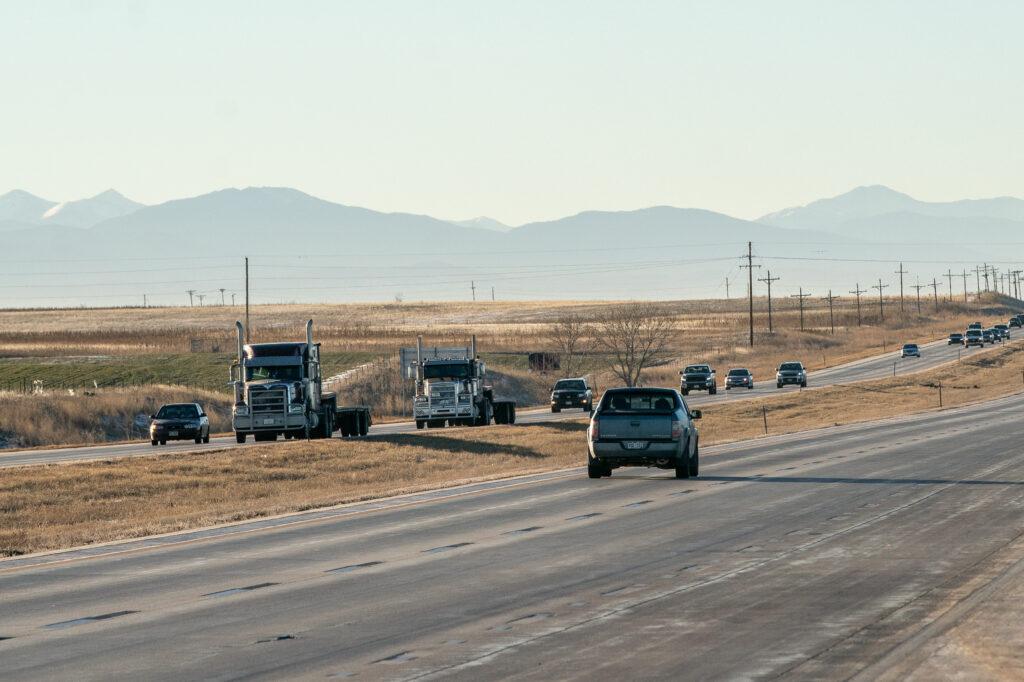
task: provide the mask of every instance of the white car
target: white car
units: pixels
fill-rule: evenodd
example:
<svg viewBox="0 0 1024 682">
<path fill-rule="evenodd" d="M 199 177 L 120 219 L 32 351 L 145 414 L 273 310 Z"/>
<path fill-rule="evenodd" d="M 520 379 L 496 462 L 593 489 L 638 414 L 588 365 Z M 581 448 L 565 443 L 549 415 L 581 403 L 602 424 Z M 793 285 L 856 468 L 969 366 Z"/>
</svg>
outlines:
<svg viewBox="0 0 1024 682">
<path fill-rule="evenodd" d="M 908 344 L 904 344 L 901 350 L 901 358 L 914 357 L 921 358 L 920 350 L 917 344 L 909 343 Z"/>
</svg>

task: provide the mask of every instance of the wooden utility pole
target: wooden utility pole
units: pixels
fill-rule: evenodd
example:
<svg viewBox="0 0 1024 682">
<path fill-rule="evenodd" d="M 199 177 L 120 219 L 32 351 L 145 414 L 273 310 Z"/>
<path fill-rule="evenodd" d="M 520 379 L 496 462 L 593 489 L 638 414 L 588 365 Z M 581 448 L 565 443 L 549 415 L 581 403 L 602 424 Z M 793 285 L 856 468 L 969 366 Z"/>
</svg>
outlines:
<svg viewBox="0 0 1024 682">
<path fill-rule="evenodd" d="M 1014 277 L 1015 289 L 1015 297 L 1019 300 L 1021 299 L 1020 284 L 1020 276 L 1024 271 L 1024 270 L 1013 270 Z"/>
<path fill-rule="evenodd" d="M 491 286 L 491 292 L 492 302 L 496 301 L 495 300 L 495 290 L 494 286 Z"/>
<path fill-rule="evenodd" d="M 190 289 L 191 290 L 186 290 L 187 295 L 188 294 L 190 302 L 190 307 L 193 307 L 193 298 L 196 292 L 196 290 Z"/>
<path fill-rule="evenodd" d="M 937 282 L 937 278 L 933 278 L 933 281 L 931 285 L 933 289 L 935 309 L 937 313 L 939 309 L 939 304 L 938 300 L 937 291 L 938 286 L 941 286 L 941 284 Z"/>
<path fill-rule="evenodd" d="M 902 313 L 904 310 L 904 284 L 903 275 L 909 273 L 904 269 L 902 261 L 899 266 L 899 270 L 893 274 L 899 274 L 900 278 L 900 309 Z"/>
<path fill-rule="evenodd" d="M 834 334 L 835 332 L 834 315 L 834 311 L 833 306 L 834 302 L 838 297 L 832 295 L 832 291 L 830 289 L 828 295 L 822 299 L 827 301 L 829 306 L 830 317 L 830 321 L 831 333 Z"/>
<path fill-rule="evenodd" d="M 804 293 L 801 286 L 799 289 L 800 294 L 792 295 L 789 297 L 798 298 L 799 300 L 800 322 L 800 327 L 801 331 L 804 331 L 804 300 L 812 295 L 811 293 Z"/>
<path fill-rule="evenodd" d="M 753 271 L 754 267 L 760 268 L 760 265 L 755 266 L 752 262 L 752 242 L 748 241 L 747 264 L 739 267 L 748 269 L 748 291 L 749 313 L 749 344 L 752 348 L 754 344 L 754 324 L 753 301 Z"/>
<path fill-rule="evenodd" d="M 861 301 L 861 295 L 868 292 L 865 290 L 861 290 L 858 282 L 854 291 L 848 292 L 856 296 L 856 305 L 858 322 L 858 326 L 862 326 Z"/>
<path fill-rule="evenodd" d="M 921 289 L 926 287 L 929 285 L 921 285 L 918 279 L 917 284 L 910 286 L 916 290 L 917 311 L 919 315 L 921 312 Z"/>
<path fill-rule="evenodd" d="M 770 270 L 767 270 L 767 278 L 758 278 L 758 281 L 767 283 L 768 293 L 768 314 L 769 332 L 773 334 L 772 304 L 772 299 L 771 288 L 772 282 L 777 281 L 781 278 L 777 277 L 772 277 Z"/>
<path fill-rule="evenodd" d="M 475 286 L 475 281 L 471 281 L 472 300 L 475 302 L 476 301 L 475 292 L 476 287 Z"/>
<path fill-rule="evenodd" d="M 945 276 L 948 280 L 949 294 L 949 301 L 952 302 L 953 292 L 952 278 L 958 276 L 953 274 L 951 270 L 948 269 Z"/>
<path fill-rule="evenodd" d="M 219 288 L 219 289 L 221 296 L 221 305 L 224 306 L 225 304 L 225 294 L 226 288 Z"/>
<path fill-rule="evenodd" d="M 989 267 L 987 263 L 982 266 L 983 270 L 983 274 L 985 283 L 985 291 L 988 292 L 989 290 L 989 278 L 990 274 Z"/>
<path fill-rule="evenodd" d="M 891 285 L 883 285 L 880 277 L 877 285 L 872 285 L 871 289 L 872 288 L 876 288 L 879 293 L 880 321 L 884 321 L 883 290 Z"/>
<path fill-rule="evenodd" d="M 968 291 L 967 287 L 968 271 L 963 270 L 962 274 L 956 276 L 962 278 L 964 299 L 964 303 L 968 301 Z"/>
<path fill-rule="evenodd" d="M 730 286 L 729 279 L 727 276 L 725 279 L 726 295 L 728 301 L 730 298 Z"/>
<path fill-rule="evenodd" d="M 976 276 L 976 292 L 979 293 L 981 292 L 981 284 L 980 275 L 983 269 L 979 266 L 974 266 L 973 271 Z"/>
</svg>

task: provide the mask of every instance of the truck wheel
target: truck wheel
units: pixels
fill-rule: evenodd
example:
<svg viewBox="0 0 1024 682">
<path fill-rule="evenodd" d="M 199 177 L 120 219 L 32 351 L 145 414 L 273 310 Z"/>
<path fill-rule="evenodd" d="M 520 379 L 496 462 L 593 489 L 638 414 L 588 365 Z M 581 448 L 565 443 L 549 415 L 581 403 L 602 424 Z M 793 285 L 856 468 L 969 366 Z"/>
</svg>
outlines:
<svg viewBox="0 0 1024 682">
<path fill-rule="evenodd" d="M 592 479 L 598 479 L 605 475 L 605 467 L 596 461 L 588 461 L 588 477 Z"/>
<path fill-rule="evenodd" d="M 202 438 L 201 436 L 194 438 L 194 443 L 197 444 L 201 444 L 203 439 Z"/>
<path fill-rule="evenodd" d="M 425 427 L 425 423 L 424 420 L 416 420 L 416 426 L 417 430 L 421 430 Z"/>
<path fill-rule="evenodd" d="M 717 386 L 714 386 L 710 388 L 709 393 L 711 395 L 716 395 L 717 393 Z M 728 385 L 726 388 L 728 389 Z"/>
<path fill-rule="evenodd" d="M 755 389 L 754 388 L 753 382 L 748 385 L 748 389 L 751 390 Z"/>
<path fill-rule="evenodd" d="M 158 444 L 158 440 L 154 439 L 151 440 L 151 445 L 153 446 L 157 446 Z"/>
<path fill-rule="evenodd" d="M 689 389 L 685 388 L 683 390 L 682 388 L 682 393 L 684 396 L 688 395 L 689 391 Z"/>
<path fill-rule="evenodd" d="M 553 405 L 551 409 L 552 413 L 559 413 L 561 412 L 561 408 Z"/>
<path fill-rule="evenodd" d="M 159 441 L 160 445 L 166 445 L 167 441 L 165 440 L 161 440 Z"/>
<path fill-rule="evenodd" d="M 242 433 L 236 433 L 236 441 L 238 444 L 242 444 L 246 442 L 246 434 Z"/>
<path fill-rule="evenodd" d="M 729 391 L 731 387 L 728 384 L 725 386 L 725 390 Z"/>
<path fill-rule="evenodd" d="M 690 466 L 688 461 L 684 461 L 680 463 L 678 461 L 675 467 L 675 479 L 688 479 L 690 476 Z"/>
<path fill-rule="evenodd" d="M 802 382 L 801 382 L 800 386 L 804 388 L 808 387 L 807 386 L 807 382 L 806 380 Z"/>
<path fill-rule="evenodd" d="M 688 469 L 689 476 L 694 478 L 698 477 L 699 473 L 699 442 L 695 447 L 695 451 L 691 460 L 689 464 Z"/>
<path fill-rule="evenodd" d="M 781 389 L 783 386 L 783 384 L 778 382 L 777 383 L 777 389 Z"/>
</svg>

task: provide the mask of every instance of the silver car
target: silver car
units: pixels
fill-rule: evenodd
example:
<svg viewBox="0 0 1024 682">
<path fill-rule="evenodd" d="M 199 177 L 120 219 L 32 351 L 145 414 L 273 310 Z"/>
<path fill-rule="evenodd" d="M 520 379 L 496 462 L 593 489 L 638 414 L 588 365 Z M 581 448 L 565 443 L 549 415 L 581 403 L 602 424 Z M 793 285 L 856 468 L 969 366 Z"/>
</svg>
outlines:
<svg viewBox="0 0 1024 682">
<path fill-rule="evenodd" d="M 605 392 L 597 409 L 592 417 L 588 431 L 588 474 L 591 479 L 610 475 L 613 469 L 625 466 L 640 466 L 674 469 L 676 478 L 696 477 L 699 473 L 699 434 L 693 422 L 702 416 L 699 410 L 691 411 L 678 391 L 660 388 L 615 388 Z"/>
</svg>

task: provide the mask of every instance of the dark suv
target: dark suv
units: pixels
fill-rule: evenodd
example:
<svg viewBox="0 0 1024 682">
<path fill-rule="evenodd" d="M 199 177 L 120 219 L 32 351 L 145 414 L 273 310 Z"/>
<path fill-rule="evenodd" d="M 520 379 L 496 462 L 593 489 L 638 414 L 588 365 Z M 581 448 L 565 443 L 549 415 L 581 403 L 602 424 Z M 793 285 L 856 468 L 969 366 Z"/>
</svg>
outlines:
<svg viewBox="0 0 1024 682">
<path fill-rule="evenodd" d="M 163 405 L 155 415 L 151 415 L 150 434 L 150 439 L 153 446 L 166 444 L 168 440 L 187 440 L 192 439 L 197 444 L 210 442 L 210 427 L 208 418 L 199 403 L 185 403 Z"/>
<path fill-rule="evenodd" d="M 592 413 L 594 408 L 593 401 L 593 392 L 585 378 L 570 378 L 557 381 L 553 388 L 550 399 L 552 413 L 560 412 L 563 408 L 581 408 L 585 411 Z"/>
<path fill-rule="evenodd" d="M 805 368 L 800 361 L 789 361 L 781 364 L 777 370 L 776 379 L 777 388 L 781 388 L 788 384 L 794 384 L 803 387 L 807 387 L 807 373 Z"/>
<path fill-rule="evenodd" d="M 700 364 L 698 365 L 690 365 L 686 367 L 681 371 L 680 391 L 685 397 L 690 391 L 697 390 L 707 390 L 710 395 L 715 395 L 717 392 L 717 383 L 715 370 L 707 364 Z"/>
</svg>

